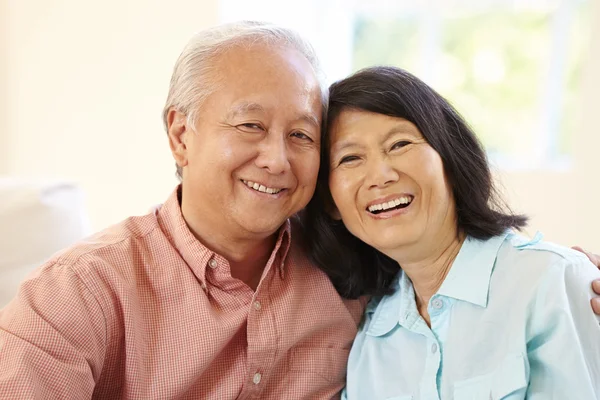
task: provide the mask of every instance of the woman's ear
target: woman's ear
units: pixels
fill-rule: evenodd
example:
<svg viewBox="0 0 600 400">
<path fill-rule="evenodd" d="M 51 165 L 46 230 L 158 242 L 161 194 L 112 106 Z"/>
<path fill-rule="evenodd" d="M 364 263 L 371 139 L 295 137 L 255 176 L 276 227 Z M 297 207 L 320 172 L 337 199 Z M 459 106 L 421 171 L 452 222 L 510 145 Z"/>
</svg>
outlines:
<svg viewBox="0 0 600 400">
<path fill-rule="evenodd" d="M 323 206 L 325 213 L 332 219 L 337 221 L 341 221 L 342 219 L 340 212 L 335 204 L 330 192 L 327 190 L 323 190 L 322 185 L 321 187 L 319 182 L 314 196 L 317 196 Z"/>
<path fill-rule="evenodd" d="M 341 215 L 338 209 L 333 203 L 332 200 L 329 204 L 329 205 L 326 210 L 328 215 L 333 219 L 337 221 L 341 221 L 342 219 Z"/>
</svg>

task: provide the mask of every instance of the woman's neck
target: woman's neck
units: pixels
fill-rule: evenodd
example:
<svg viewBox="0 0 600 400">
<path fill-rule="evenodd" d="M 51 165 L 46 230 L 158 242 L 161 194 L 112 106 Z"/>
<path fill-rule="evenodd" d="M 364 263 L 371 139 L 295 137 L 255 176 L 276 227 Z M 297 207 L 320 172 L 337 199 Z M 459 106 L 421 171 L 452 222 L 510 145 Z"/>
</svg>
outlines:
<svg viewBox="0 0 600 400">
<path fill-rule="evenodd" d="M 414 288 L 417 307 L 421 315 L 430 326 L 430 320 L 427 308 L 431 297 L 436 294 L 446 277 L 464 241 L 464 235 L 460 234 L 455 231 L 444 236 L 427 241 L 427 249 L 421 248 L 416 251 L 411 251 L 412 256 L 404 257 L 400 254 L 396 254 L 394 258 L 398 261 L 402 269 L 411 280 Z"/>
</svg>

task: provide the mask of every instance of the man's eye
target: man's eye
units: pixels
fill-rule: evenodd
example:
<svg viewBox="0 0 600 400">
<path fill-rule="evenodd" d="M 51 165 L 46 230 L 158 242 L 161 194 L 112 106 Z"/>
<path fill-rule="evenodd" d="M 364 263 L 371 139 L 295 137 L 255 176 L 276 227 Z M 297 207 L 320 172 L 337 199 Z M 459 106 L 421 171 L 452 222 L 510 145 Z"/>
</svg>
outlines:
<svg viewBox="0 0 600 400">
<path fill-rule="evenodd" d="M 258 124 L 254 123 L 246 123 L 236 126 L 239 128 L 246 131 L 251 130 L 255 131 L 258 130 L 263 130 L 262 126 Z"/>
<path fill-rule="evenodd" d="M 401 148 L 406 146 L 407 145 L 411 144 L 411 142 L 407 141 L 398 141 L 392 145 L 390 150 L 393 150 Z"/>
<path fill-rule="evenodd" d="M 296 131 L 291 134 L 292 137 L 296 137 L 303 140 L 308 140 L 312 142 L 313 141 L 311 137 L 306 134 L 302 132 Z"/>
<path fill-rule="evenodd" d="M 340 166 L 342 164 L 351 162 L 359 159 L 359 157 L 354 155 L 349 155 L 341 158 L 339 162 Z"/>
</svg>

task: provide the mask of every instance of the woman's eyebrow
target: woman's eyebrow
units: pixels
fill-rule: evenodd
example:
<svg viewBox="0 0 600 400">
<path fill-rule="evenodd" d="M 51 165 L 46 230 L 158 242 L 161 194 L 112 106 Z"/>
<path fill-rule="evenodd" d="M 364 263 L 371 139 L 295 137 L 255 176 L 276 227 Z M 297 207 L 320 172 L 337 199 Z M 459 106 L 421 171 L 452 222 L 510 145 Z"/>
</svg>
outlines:
<svg viewBox="0 0 600 400">
<path fill-rule="evenodd" d="M 336 153 L 340 152 L 349 148 L 360 147 L 362 147 L 360 145 L 353 141 L 349 140 L 344 140 L 332 146 L 331 151 L 332 153 Z"/>
<path fill-rule="evenodd" d="M 414 128 L 410 125 L 409 126 L 406 122 L 402 122 L 398 124 L 389 129 L 388 131 L 381 142 L 385 142 L 390 139 L 390 138 L 396 134 L 401 133 L 408 134 L 414 137 L 416 133 Z"/>
</svg>

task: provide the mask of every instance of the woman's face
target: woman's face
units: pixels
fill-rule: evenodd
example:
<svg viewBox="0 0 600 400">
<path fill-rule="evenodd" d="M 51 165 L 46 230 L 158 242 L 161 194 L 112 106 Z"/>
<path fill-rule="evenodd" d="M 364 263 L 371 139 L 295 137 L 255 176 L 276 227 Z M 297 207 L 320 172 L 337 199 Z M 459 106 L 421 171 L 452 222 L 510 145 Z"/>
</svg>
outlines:
<svg viewBox="0 0 600 400">
<path fill-rule="evenodd" d="M 440 156 L 426 141 L 415 125 L 407 120 L 369 112 L 349 109 L 341 112 L 330 128 L 330 170 L 329 187 L 339 215 L 350 232 L 366 243 L 393 257 L 398 250 L 417 244 L 419 248 L 427 245 L 448 234 L 456 235 L 455 206 L 450 186 L 446 178 Z"/>
</svg>

